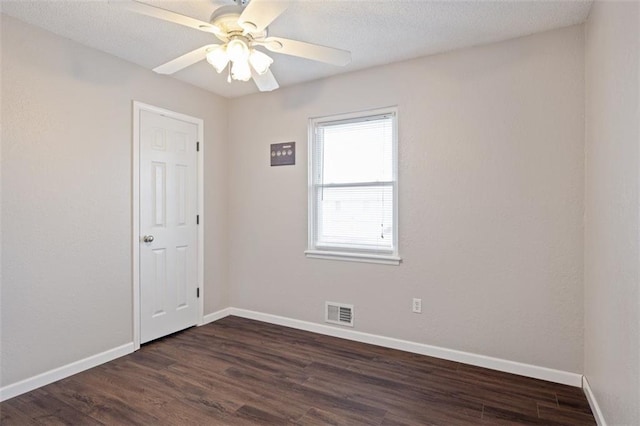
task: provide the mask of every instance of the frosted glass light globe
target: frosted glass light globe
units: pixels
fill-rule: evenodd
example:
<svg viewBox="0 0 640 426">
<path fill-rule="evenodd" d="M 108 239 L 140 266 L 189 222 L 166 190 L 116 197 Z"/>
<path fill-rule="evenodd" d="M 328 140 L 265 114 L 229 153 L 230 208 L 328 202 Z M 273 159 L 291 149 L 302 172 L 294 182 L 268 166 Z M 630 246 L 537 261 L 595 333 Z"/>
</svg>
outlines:
<svg viewBox="0 0 640 426">
<path fill-rule="evenodd" d="M 249 56 L 249 49 L 247 45 L 243 40 L 237 39 L 233 39 L 227 43 L 226 50 L 229 59 L 233 62 L 242 61 L 246 62 Z"/>
<path fill-rule="evenodd" d="M 228 64 L 229 60 L 226 50 L 224 46 L 216 46 L 209 51 L 206 56 L 206 60 L 213 66 L 218 73 L 222 72 Z"/>
<path fill-rule="evenodd" d="M 236 61 L 232 63 L 231 71 L 231 75 L 233 79 L 243 81 L 248 81 L 251 77 L 251 72 L 248 61 Z"/>
<path fill-rule="evenodd" d="M 259 51 L 252 49 L 249 57 L 249 61 L 251 65 L 257 73 L 261 75 L 267 72 L 270 66 L 274 60 L 267 55 Z"/>
</svg>

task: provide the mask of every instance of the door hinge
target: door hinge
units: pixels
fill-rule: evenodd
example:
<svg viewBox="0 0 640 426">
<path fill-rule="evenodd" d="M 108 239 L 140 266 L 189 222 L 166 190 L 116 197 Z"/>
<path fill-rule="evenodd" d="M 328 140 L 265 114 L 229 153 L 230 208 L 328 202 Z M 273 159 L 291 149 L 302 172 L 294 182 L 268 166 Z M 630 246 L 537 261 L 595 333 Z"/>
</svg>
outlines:
<svg viewBox="0 0 640 426">
<path fill-rule="evenodd" d="M 197 142 L 196 147 L 197 152 L 201 151 L 200 150 L 199 147 L 200 149 L 200 142 Z"/>
<path fill-rule="evenodd" d="M 196 224 L 199 225 L 199 215 L 197 215 L 196 218 Z"/>
<path fill-rule="evenodd" d="M 197 290 L 196 294 L 197 292 L 197 298 L 201 297 L 200 296 L 200 290 L 198 286 Z"/>
</svg>

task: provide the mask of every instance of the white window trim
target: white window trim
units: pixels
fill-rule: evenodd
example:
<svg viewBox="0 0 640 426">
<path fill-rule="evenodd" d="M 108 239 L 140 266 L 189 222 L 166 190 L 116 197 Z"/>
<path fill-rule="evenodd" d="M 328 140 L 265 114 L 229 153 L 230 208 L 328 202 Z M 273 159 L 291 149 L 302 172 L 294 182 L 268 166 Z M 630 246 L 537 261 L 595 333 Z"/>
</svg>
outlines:
<svg viewBox="0 0 640 426">
<path fill-rule="evenodd" d="M 321 117 L 313 117 L 309 119 L 308 135 L 308 244 L 304 254 L 310 258 L 395 265 L 399 265 L 402 259 L 399 255 L 398 238 L 399 223 L 398 208 L 399 189 L 398 178 L 398 110 L 396 106 L 362 111 Z M 322 123 L 356 119 L 370 116 L 392 114 L 394 123 L 394 128 L 392 145 L 393 159 L 393 178 L 394 186 L 393 211 L 394 221 L 393 244 L 394 250 L 386 252 L 359 252 L 355 250 L 342 251 L 332 248 L 327 250 L 315 246 L 315 218 L 313 178 L 313 145 L 315 138 L 314 129 Z"/>
</svg>

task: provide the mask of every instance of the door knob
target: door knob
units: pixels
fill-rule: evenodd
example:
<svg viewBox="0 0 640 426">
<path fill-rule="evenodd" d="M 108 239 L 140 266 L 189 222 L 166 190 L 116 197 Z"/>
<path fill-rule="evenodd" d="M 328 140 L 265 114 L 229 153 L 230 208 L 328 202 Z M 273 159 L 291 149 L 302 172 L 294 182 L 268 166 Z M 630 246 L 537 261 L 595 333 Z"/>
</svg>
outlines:
<svg viewBox="0 0 640 426">
<path fill-rule="evenodd" d="M 146 243 L 150 243 L 154 241 L 154 237 L 151 235 L 146 235 L 143 237 L 143 241 Z"/>
</svg>

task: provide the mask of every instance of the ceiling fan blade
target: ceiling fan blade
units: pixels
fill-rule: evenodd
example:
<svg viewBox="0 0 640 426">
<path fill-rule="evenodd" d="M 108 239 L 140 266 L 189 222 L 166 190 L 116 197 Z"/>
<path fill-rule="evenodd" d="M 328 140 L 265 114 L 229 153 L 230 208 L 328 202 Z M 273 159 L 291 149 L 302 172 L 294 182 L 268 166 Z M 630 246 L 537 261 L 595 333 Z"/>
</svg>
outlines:
<svg viewBox="0 0 640 426">
<path fill-rule="evenodd" d="M 279 85 L 277 81 L 270 70 L 263 74 L 259 74 L 252 69 L 252 76 L 256 85 L 260 92 L 265 92 L 272 91 L 279 88 Z"/>
<path fill-rule="evenodd" d="M 114 1 L 115 4 L 121 5 L 126 9 L 142 15 L 150 16 L 155 18 L 189 27 L 198 30 L 215 34 L 222 32 L 219 28 L 209 23 L 154 6 L 135 0 L 126 0 L 122 1 Z"/>
<path fill-rule="evenodd" d="M 154 72 L 161 74 L 172 74 L 198 62 L 205 59 L 208 50 L 215 46 L 215 44 L 209 44 L 211 45 L 206 45 L 185 54 L 177 58 L 159 66 L 153 69 Z"/>
<path fill-rule="evenodd" d="M 251 0 L 242 13 L 238 21 L 239 25 L 249 32 L 259 32 L 263 30 L 287 9 L 289 5 L 289 1 L 285 0 Z"/>
<path fill-rule="evenodd" d="M 269 37 L 259 43 L 272 52 L 301 57 L 313 60 L 340 66 L 344 66 L 351 62 L 351 53 L 348 51 L 299 41 L 277 37 Z"/>
</svg>

